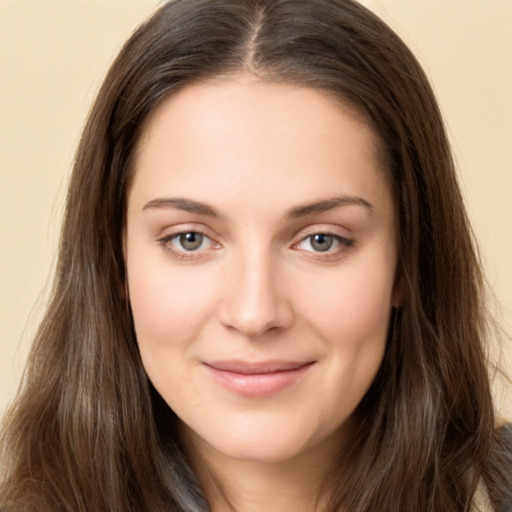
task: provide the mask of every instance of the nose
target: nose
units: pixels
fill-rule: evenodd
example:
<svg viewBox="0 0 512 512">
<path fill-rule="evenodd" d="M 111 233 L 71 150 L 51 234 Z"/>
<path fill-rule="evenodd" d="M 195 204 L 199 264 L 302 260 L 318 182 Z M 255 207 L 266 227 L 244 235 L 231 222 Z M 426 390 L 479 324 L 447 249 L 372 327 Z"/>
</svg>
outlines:
<svg viewBox="0 0 512 512">
<path fill-rule="evenodd" d="M 239 258 L 236 264 L 230 266 L 223 293 L 223 298 L 219 310 L 220 321 L 223 325 L 240 333 L 249 338 L 258 338 L 270 331 L 276 332 L 287 328 L 292 324 L 294 315 L 291 303 L 286 292 L 286 286 L 283 277 L 272 258 L 253 251 L 252 254 Z"/>
</svg>

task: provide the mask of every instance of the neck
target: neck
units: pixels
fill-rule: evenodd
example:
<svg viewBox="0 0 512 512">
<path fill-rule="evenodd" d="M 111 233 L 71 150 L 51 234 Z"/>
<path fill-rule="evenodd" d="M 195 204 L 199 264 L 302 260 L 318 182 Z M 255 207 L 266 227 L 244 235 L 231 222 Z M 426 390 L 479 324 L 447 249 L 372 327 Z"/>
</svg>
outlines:
<svg viewBox="0 0 512 512">
<path fill-rule="evenodd" d="M 236 459 L 220 454 L 204 443 L 186 442 L 193 467 L 198 477 L 212 512 L 281 512 L 286 509 L 296 512 L 322 512 L 326 510 L 327 493 L 325 491 L 326 480 L 332 463 L 333 455 L 332 446 L 316 447 L 291 459 L 282 461 L 257 461 Z"/>
</svg>

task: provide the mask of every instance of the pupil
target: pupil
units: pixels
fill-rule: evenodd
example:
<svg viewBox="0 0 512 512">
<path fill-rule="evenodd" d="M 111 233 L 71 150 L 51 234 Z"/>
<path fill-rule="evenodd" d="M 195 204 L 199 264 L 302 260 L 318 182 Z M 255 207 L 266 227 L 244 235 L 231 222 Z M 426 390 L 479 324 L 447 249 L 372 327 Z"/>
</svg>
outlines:
<svg viewBox="0 0 512 512">
<path fill-rule="evenodd" d="M 329 235 L 321 234 L 317 234 L 313 236 L 311 243 L 312 247 L 317 251 L 323 252 L 329 250 L 333 243 L 333 237 Z"/>
<path fill-rule="evenodd" d="M 184 249 L 189 250 L 193 250 L 197 249 L 202 245 L 203 235 L 198 233 L 190 232 L 192 233 L 187 233 L 180 236 L 180 243 Z"/>
</svg>

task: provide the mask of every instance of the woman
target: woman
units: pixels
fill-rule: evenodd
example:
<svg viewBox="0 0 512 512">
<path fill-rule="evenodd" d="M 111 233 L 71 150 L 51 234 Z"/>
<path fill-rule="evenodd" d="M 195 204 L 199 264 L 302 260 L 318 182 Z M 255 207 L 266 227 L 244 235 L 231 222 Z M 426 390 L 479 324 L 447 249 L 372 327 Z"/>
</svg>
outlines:
<svg viewBox="0 0 512 512">
<path fill-rule="evenodd" d="M 69 192 L 53 298 L 34 345 L 23 389 L 7 418 L 4 432 L 0 502 L 6 511 L 200 510 L 465 511 L 482 507 L 503 512 L 511 503 L 511 434 L 494 416 L 484 344 L 488 334 L 481 275 L 437 104 L 423 72 L 403 43 L 378 19 L 355 2 L 344 0 L 179 0 L 165 5 L 128 40 L 112 67 L 94 105 L 80 142 Z"/>
</svg>

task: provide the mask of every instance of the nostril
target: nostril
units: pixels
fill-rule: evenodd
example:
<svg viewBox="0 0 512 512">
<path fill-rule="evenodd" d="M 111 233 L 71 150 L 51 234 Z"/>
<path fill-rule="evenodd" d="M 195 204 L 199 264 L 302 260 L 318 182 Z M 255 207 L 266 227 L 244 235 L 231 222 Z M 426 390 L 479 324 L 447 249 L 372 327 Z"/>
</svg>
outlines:
<svg viewBox="0 0 512 512">
<path fill-rule="evenodd" d="M 228 273 L 224 278 L 225 286 L 220 293 L 219 314 L 220 321 L 224 326 L 237 331 L 249 338 L 257 338 L 270 331 L 276 332 L 290 325 L 293 318 L 291 304 L 283 278 L 284 274 L 279 272 L 280 261 L 275 259 L 273 253 L 269 251 L 267 242 L 257 243 L 252 242 L 246 245 L 241 244 L 233 253 L 228 268 Z"/>
<path fill-rule="evenodd" d="M 237 331 L 250 338 L 258 337 L 271 331 L 277 331 L 286 328 L 291 324 L 293 316 L 290 304 L 283 298 L 270 293 L 262 294 L 249 294 L 246 289 L 246 293 L 242 294 L 224 302 L 220 309 L 220 321 L 224 326 Z"/>
</svg>

